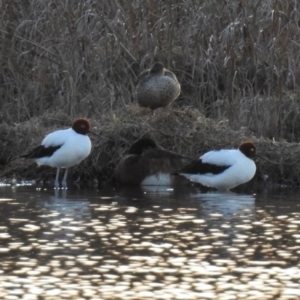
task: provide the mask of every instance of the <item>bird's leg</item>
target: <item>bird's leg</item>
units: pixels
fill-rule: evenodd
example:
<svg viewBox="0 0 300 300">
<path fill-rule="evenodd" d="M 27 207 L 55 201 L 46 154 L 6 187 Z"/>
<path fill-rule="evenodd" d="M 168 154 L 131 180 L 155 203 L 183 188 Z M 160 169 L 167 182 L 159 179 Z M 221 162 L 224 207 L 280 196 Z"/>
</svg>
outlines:
<svg viewBox="0 0 300 300">
<path fill-rule="evenodd" d="M 149 109 L 151 110 L 151 114 L 153 118 L 155 115 L 154 109 Z"/>
<path fill-rule="evenodd" d="M 66 168 L 63 179 L 62 183 L 62 187 L 65 189 L 67 188 L 67 184 L 66 181 L 68 173 L 68 168 Z"/>
<path fill-rule="evenodd" d="M 59 178 L 60 168 L 57 168 L 56 176 L 55 181 L 55 188 L 58 189 L 59 187 Z"/>
</svg>

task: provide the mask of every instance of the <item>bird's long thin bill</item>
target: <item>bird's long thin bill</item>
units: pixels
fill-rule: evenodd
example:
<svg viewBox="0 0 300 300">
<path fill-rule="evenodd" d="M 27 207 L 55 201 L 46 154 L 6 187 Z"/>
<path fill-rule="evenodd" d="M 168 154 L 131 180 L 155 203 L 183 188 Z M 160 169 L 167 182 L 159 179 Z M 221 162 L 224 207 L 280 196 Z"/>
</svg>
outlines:
<svg viewBox="0 0 300 300">
<path fill-rule="evenodd" d="M 268 160 L 267 158 L 261 156 L 256 154 L 256 158 L 257 157 L 266 161 L 273 164 L 280 164 L 280 163 Z"/>
<path fill-rule="evenodd" d="M 89 129 L 89 133 L 91 133 L 97 136 L 107 140 L 111 140 L 105 137 L 90 130 Z"/>
<path fill-rule="evenodd" d="M 89 133 L 91 133 L 97 136 L 101 136 L 100 135 L 90 130 L 89 129 Z"/>
</svg>

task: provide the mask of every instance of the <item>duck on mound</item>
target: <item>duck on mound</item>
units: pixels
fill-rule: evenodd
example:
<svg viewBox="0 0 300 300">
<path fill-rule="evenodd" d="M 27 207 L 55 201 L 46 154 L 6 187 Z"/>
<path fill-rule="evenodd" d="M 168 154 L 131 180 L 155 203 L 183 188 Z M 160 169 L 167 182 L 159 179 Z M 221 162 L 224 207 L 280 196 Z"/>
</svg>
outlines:
<svg viewBox="0 0 300 300">
<path fill-rule="evenodd" d="M 176 170 L 191 162 L 191 158 L 166 150 L 159 146 L 150 138 L 142 137 L 133 143 L 129 149 L 126 156 L 122 158 L 115 172 L 115 178 L 118 185 L 172 185 L 178 183 L 183 183 L 183 181 L 170 174 Z"/>
<path fill-rule="evenodd" d="M 136 89 L 136 93 L 137 101 L 140 106 L 150 108 L 153 115 L 153 110 L 162 107 L 166 107 L 171 103 L 179 96 L 181 89 L 180 83 L 179 83 L 175 74 L 164 67 L 164 65 L 160 62 L 156 62 L 151 68 L 141 73 L 139 77 L 138 83 Z"/>
</svg>

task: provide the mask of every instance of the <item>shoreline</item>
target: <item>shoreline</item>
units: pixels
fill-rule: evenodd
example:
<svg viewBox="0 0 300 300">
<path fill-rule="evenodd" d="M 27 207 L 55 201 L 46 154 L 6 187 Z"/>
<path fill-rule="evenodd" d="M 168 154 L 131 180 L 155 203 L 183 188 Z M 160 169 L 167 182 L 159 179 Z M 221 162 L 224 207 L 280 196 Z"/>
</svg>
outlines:
<svg viewBox="0 0 300 300">
<path fill-rule="evenodd" d="M 285 141 L 276 141 L 264 138 L 257 138 L 252 131 L 245 127 L 235 130 L 231 129 L 228 120 L 223 120 L 218 122 L 203 116 L 196 108 L 186 107 L 180 109 L 171 107 L 157 110 L 156 115 L 152 117 L 148 111 L 133 104 L 118 114 L 111 113 L 97 117 L 88 117 L 92 125 L 92 129 L 101 135 L 100 137 L 91 136 L 93 148 L 90 156 L 78 165 L 70 169 L 70 177 L 75 181 L 77 177 L 83 180 L 97 180 L 101 183 L 108 182 L 112 177 L 115 169 L 119 161 L 133 141 L 143 136 L 150 136 L 163 148 L 189 156 L 195 159 L 205 152 L 213 149 L 230 148 L 237 148 L 242 141 L 251 140 L 256 144 L 258 154 L 278 164 L 269 163 L 258 158 L 256 159 L 257 171 L 253 181 L 262 183 L 268 176 L 268 182 L 278 185 L 285 185 L 295 187 L 299 186 L 300 180 L 300 148 L 298 143 L 289 143 Z M 46 181 L 53 178 L 56 169 L 45 166 L 38 166 L 34 161 L 21 159 L 18 156 L 39 144 L 47 133 L 58 128 L 69 127 L 73 119 L 61 113 L 60 115 L 38 117 L 17 125 L 1 124 L 0 129 L 0 141 L 2 145 L 0 176 L 4 181 L 15 175 L 19 179 L 38 179 L 45 178 Z"/>
</svg>

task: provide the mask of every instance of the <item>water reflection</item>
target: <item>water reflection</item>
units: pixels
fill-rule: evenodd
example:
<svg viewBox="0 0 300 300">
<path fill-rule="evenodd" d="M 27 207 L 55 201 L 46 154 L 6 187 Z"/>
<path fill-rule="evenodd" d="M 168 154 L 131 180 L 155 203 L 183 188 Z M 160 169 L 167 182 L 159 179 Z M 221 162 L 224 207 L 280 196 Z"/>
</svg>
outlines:
<svg viewBox="0 0 300 300">
<path fill-rule="evenodd" d="M 158 189 L 85 190 L 69 190 L 65 193 L 42 189 L 37 191 L 34 187 L 17 187 L 14 191 L 9 187 L 2 187 L 0 193 L 0 299 L 190 299 L 299 299 L 300 210 L 299 195 L 262 194 L 254 195 L 240 194 L 200 193 L 196 188 L 176 189 Z"/>
</svg>

